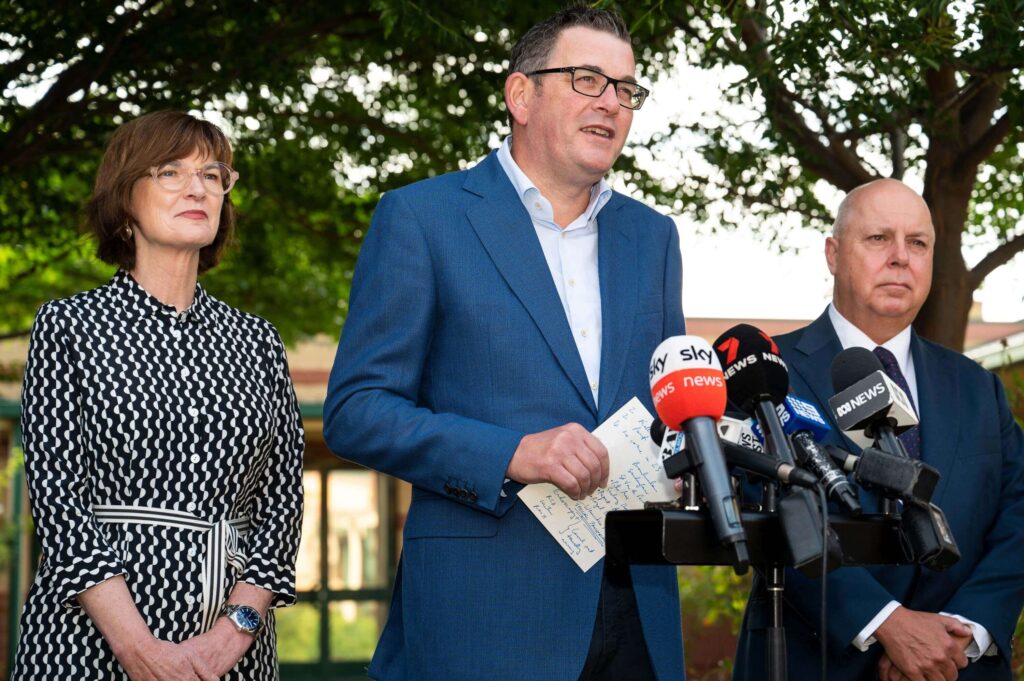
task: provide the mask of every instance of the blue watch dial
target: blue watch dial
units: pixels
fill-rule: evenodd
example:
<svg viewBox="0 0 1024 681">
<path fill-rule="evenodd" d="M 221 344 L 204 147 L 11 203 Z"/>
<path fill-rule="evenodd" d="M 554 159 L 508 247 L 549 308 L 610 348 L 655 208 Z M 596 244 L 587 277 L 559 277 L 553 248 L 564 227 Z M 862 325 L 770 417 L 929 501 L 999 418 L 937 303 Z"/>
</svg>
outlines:
<svg viewBox="0 0 1024 681">
<path fill-rule="evenodd" d="M 237 623 L 242 627 L 250 631 L 254 631 L 260 626 L 261 620 L 259 614 L 255 609 L 248 606 L 241 606 L 235 611 L 234 615 Z"/>
</svg>

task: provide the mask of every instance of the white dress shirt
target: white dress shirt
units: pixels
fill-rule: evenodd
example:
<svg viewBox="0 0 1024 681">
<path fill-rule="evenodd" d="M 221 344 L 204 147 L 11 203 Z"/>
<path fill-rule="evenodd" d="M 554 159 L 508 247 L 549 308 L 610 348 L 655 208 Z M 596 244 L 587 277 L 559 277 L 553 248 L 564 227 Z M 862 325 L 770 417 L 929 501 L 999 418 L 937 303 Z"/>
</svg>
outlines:
<svg viewBox="0 0 1024 681">
<path fill-rule="evenodd" d="M 911 335 L 910 325 L 881 345 L 893 354 L 907 382 L 915 408 L 919 412 L 918 391 L 915 368 L 910 347 Z M 834 305 L 830 304 L 828 310 L 829 317 L 838 338 L 843 348 L 860 347 L 873 351 L 878 345 L 837 311 Z M 983 655 L 996 655 L 997 649 L 988 630 L 981 625 L 958 615 L 942 612 L 941 614 L 952 617 L 969 626 L 974 638 L 965 651 L 970 661 L 975 661 Z M 865 626 L 851 643 L 861 651 L 866 651 L 876 640 L 874 634 L 878 628 L 901 603 L 893 599 Z"/>
<path fill-rule="evenodd" d="M 596 405 L 599 391 L 602 328 L 601 298 L 598 268 L 598 228 L 597 215 L 611 197 L 613 191 L 603 178 L 591 188 L 590 202 L 584 212 L 563 229 L 554 220 L 552 205 L 517 165 L 511 154 L 511 136 L 505 138 L 497 154 L 498 160 L 513 185 L 532 221 L 579 353 Z"/>
</svg>

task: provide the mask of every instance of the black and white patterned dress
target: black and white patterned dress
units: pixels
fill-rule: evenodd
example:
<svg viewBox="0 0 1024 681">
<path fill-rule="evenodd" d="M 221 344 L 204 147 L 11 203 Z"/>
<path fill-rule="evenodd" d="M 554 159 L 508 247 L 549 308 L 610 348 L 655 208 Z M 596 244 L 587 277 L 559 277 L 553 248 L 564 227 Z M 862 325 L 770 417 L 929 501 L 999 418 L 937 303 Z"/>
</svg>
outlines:
<svg viewBox="0 0 1024 681">
<path fill-rule="evenodd" d="M 197 286 L 194 303 L 180 315 L 148 294 L 130 275 L 120 272 L 106 286 L 42 306 L 33 327 L 22 395 L 25 463 L 33 517 L 44 555 L 23 612 L 13 679 L 128 679 L 109 647 L 78 602 L 77 594 L 111 577 L 122 574 L 142 616 L 156 637 L 177 643 L 208 630 L 237 580 L 274 591 L 272 608 L 294 603 L 295 561 L 301 524 L 303 432 L 282 342 L 269 322 L 227 306 Z M 228 679 L 269 679 L 278 678 L 272 610 L 267 625 Z"/>
</svg>

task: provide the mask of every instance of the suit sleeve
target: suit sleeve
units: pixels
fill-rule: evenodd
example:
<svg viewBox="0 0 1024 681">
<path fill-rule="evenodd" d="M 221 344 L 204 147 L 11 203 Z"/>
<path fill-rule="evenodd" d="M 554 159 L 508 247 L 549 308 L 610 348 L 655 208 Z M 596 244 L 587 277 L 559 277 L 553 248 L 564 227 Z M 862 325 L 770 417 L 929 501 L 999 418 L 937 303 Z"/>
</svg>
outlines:
<svg viewBox="0 0 1024 681">
<path fill-rule="evenodd" d="M 861 654 L 851 643 L 864 628 L 890 601 L 897 600 L 866 568 L 849 566 L 827 574 L 828 610 L 828 627 L 827 636 L 830 656 L 841 656 L 845 654 Z M 793 569 L 787 569 L 785 575 L 785 598 L 814 629 L 818 629 L 821 605 L 821 579 L 812 579 Z"/>
<path fill-rule="evenodd" d="M 685 334 L 685 324 L 682 306 L 682 269 L 680 240 L 678 230 L 673 220 L 666 218 L 668 222 L 669 239 L 666 251 L 664 268 L 665 276 L 663 297 L 665 308 L 664 316 L 665 322 L 665 327 L 663 331 L 663 338 Z"/>
<path fill-rule="evenodd" d="M 120 556 L 108 542 L 92 511 L 90 457 L 85 453 L 81 420 L 81 391 L 74 364 L 74 352 L 59 308 L 52 303 L 41 307 L 32 330 L 22 393 L 22 423 L 25 470 L 33 519 L 45 559 L 39 573 L 53 583 L 56 599 L 68 607 L 78 607 L 78 594 L 110 578 L 127 573 Z"/>
<path fill-rule="evenodd" d="M 337 455 L 498 516 L 509 509 L 515 495 L 501 496 L 506 469 L 524 433 L 450 413 L 435 413 L 417 403 L 429 354 L 433 327 L 439 314 L 435 280 L 435 263 L 416 214 L 399 192 L 385 194 L 378 206 L 363 245 L 352 283 L 348 315 L 337 350 L 324 407 L 324 434 L 327 444 Z"/>
<path fill-rule="evenodd" d="M 984 626 L 992 636 L 1002 655 L 1008 660 L 1012 657 L 1010 643 L 1024 600 L 1024 571 L 1020 568 L 1024 560 L 1024 434 L 1010 411 L 1002 384 L 995 374 L 989 374 L 1000 424 L 1001 474 L 998 509 L 993 522 L 985 534 L 983 555 L 970 576 L 943 607 L 945 611 L 955 613 Z"/>
</svg>

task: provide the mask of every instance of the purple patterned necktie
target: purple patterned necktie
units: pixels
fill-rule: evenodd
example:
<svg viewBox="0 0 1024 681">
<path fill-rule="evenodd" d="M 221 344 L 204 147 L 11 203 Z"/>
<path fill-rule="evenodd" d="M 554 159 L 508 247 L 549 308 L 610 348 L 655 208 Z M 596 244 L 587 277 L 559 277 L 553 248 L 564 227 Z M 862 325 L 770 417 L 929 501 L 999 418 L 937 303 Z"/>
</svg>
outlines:
<svg viewBox="0 0 1024 681">
<path fill-rule="evenodd" d="M 873 351 L 880 361 L 886 373 L 904 392 L 916 412 L 918 411 L 905 377 L 900 369 L 896 357 L 887 349 L 878 345 Z M 921 459 L 921 435 L 919 426 L 914 426 L 901 434 L 899 438 L 910 459 Z"/>
</svg>

